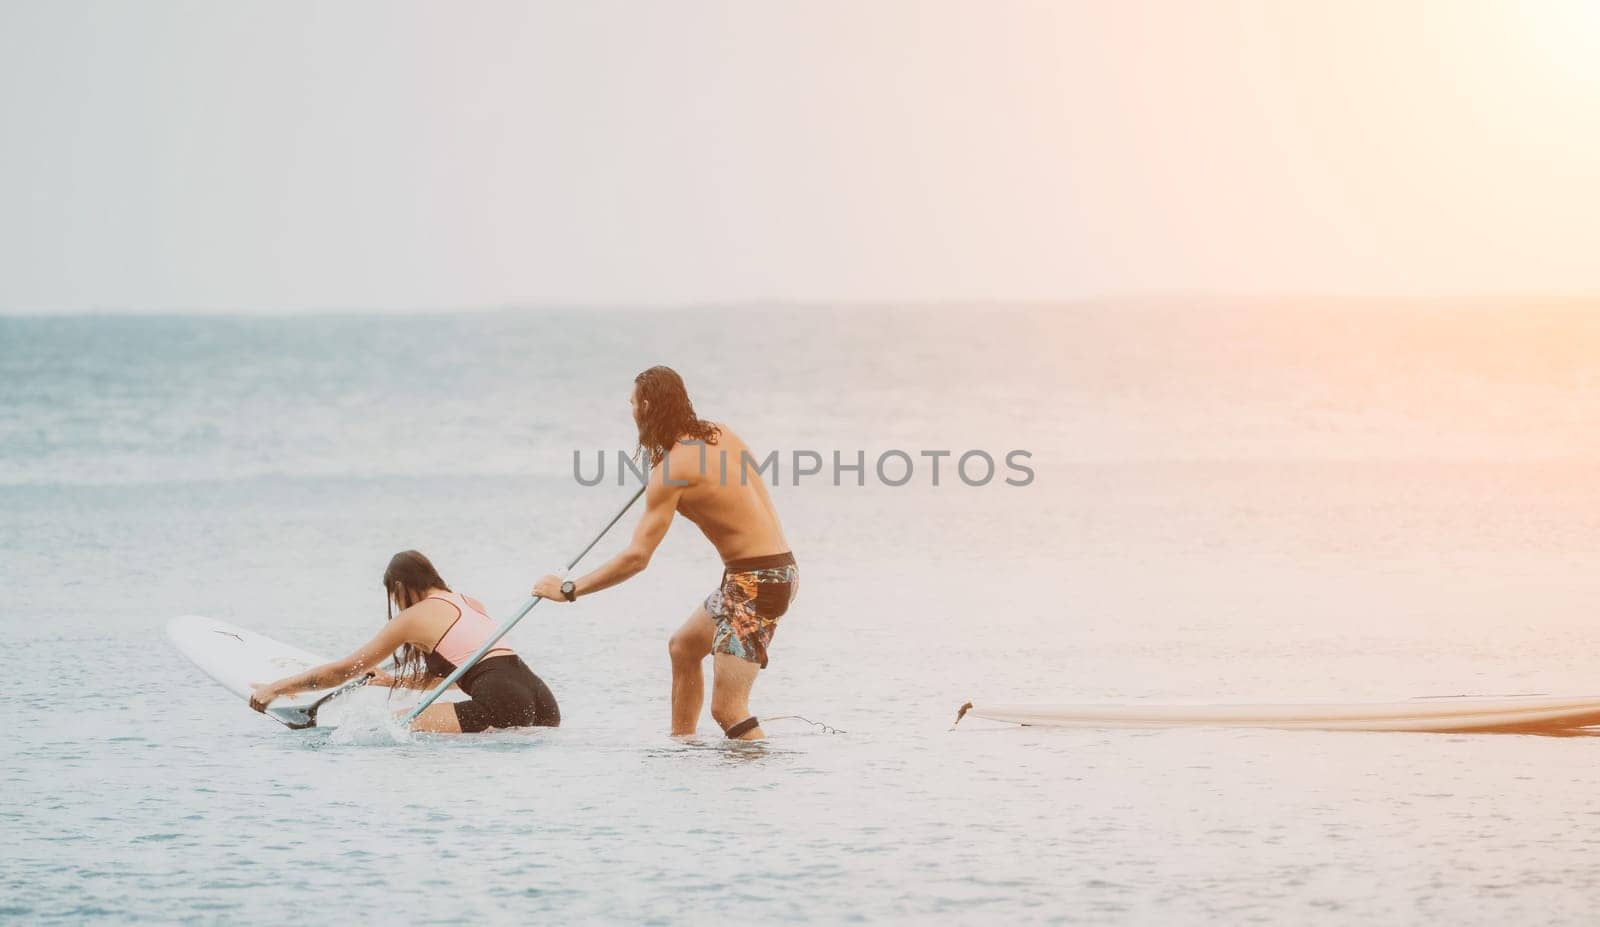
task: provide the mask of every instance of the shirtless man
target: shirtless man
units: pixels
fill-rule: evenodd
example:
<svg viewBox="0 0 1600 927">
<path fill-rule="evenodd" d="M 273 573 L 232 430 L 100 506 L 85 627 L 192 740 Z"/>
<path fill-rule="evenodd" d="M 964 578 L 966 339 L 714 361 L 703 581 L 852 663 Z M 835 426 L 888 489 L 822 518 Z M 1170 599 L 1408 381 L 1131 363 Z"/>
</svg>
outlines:
<svg viewBox="0 0 1600 927">
<path fill-rule="evenodd" d="M 703 658 L 713 654 L 712 716 L 730 739 L 758 740 L 765 736 L 747 703 L 758 670 L 767 666 L 767 652 L 778 621 L 798 591 L 798 570 L 765 486 L 746 444 L 725 425 L 698 419 L 679 375 L 669 367 L 655 366 L 636 376 L 631 402 L 641 447 L 651 462 L 645 509 L 628 547 L 589 574 L 564 582 L 558 575 L 545 575 L 531 590 L 551 602 L 570 602 L 620 583 L 643 571 L 678 511 L 699 527 L 725 562 L 721 584 L 694 611 L 668 642 L 672 671 L 672 734 L 694 734 L 704 699 Z"/>
</svg>

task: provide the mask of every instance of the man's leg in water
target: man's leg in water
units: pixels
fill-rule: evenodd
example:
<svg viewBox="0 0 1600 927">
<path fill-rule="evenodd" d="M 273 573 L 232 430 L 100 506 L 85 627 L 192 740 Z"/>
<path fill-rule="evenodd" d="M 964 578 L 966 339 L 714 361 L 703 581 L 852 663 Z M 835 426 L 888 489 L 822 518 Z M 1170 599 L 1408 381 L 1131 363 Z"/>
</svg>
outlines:
<svg viewBox="0 0 1600 927">
<path fill-rule="evenodd" d="M 711 711 L 714 719 L 724 730 L 750 717 L 749 696 L 760 668 L 758 664 L 728 653 L 715 653 L 713 660 L 713 690 Z M 764 738 L 764 731 L 758 726 L 740 735 L 739 740 L 758 740 Z"/>
<path fill-rule="evenodd" d="M 668 647 L 672 668 L 672 733 L 677 736 L 695 733 L 704 698 L 703 659 L 711 650 L 715 629 L 712 619 L 702 605 L 696 608 L 679 630 L 671 636 Z"/>
</svg>

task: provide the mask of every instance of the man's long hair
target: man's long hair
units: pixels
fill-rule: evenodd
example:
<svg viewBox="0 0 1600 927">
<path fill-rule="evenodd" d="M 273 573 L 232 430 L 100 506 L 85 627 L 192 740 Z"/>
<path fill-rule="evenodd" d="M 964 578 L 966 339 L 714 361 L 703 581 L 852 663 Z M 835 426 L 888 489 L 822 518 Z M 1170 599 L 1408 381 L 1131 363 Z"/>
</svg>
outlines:
<svg viewBox="0 0 1600 927">
<path fill-rule="evenodd" d="M 697 440 L 716 445 L 719 431 L 715 424 L 697 417 L 681 377 L 668 366 L 653 366 L 635 377 L 636 396 L 639 402 L 635 416 L 638 429 L 639 449 L 648 455 L 651 466 L 658 465 L 669 450 L 681 440 Z"/>
</svg>

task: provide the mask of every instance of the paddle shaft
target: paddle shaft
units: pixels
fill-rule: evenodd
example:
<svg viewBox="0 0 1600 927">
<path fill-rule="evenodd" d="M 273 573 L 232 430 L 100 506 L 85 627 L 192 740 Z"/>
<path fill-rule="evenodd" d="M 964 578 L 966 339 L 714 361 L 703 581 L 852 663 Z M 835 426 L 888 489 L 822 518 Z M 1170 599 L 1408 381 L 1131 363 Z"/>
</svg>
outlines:
<svg viewBox="0 0 1600 927">
<path fill-rule="evenodd" d="M 408 713 L 405 719 L 407 726 L 413 721 L 501 640 L 543 597 L 533 596 L 521 607 L 515 615 L 497 629 L 474 654 L 462 663 Z M 567 565 L 566 569 L 571 570 L 589 553 L 644 493 L 647 487 L 642 485 L 590 542 Z"/>
</svg>

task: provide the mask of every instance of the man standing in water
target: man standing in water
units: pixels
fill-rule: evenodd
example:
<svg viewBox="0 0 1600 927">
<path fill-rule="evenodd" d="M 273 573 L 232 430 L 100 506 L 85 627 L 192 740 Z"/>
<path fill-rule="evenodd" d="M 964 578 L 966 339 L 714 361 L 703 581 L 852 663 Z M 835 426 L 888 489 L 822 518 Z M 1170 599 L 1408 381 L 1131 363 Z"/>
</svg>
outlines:
<svg viewBox="0 0 1600 927">
<path fill-rule="evenodd" d="M 712 716 L 731 739 L 757 740 L 765 736 L 747 703 L 758 670 L 768 665 L 767 651 L 779 620 L 798 591 L 798 569 L 759 471 L 749 474 L 745 463 L 756 463 L 746 444 L 726 426 L 697 418 L 680 375 L 666 366 L 655 366 L 636 376 L 631 401 L 641 448 L 651 463 L 645 509 L 628 547 L 589 574 L 564 582 L 557 575 L 546 575 L 534 587 L 533 594 L 555 602 L 570 602 L 620 583 L 643 571 L 678 511 L 699 527 L 725 562 L 721 585 L 699 605 L 669 641 L 672 675 L 672 734 L 694 734 L 704 698 L 703 658 L 713 654 Z"/>
</svg>

